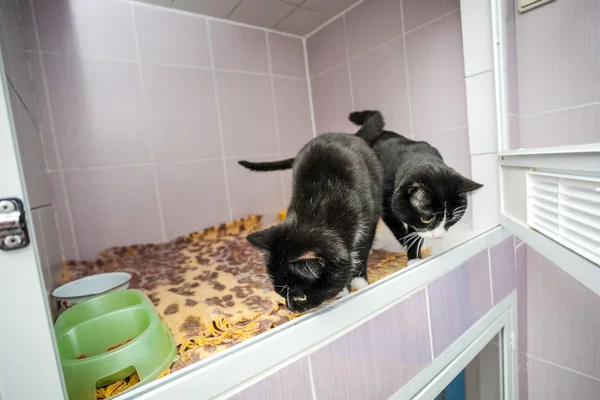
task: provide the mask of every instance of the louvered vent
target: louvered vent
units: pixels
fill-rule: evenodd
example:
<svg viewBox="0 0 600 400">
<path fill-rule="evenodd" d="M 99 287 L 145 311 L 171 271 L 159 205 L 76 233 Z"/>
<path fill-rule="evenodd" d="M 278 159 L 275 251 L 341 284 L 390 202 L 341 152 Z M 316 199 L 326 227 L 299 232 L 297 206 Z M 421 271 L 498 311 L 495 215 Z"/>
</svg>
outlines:
<svg viewBox="0 0 600 400">
<path fill-rule="evenodd" d="M 528 204 L 528 225 L 581 255 L 600 265 L 600 178 L 582 177 L 536 172 L 528 172 L 527 186 Z"/>
</svg>

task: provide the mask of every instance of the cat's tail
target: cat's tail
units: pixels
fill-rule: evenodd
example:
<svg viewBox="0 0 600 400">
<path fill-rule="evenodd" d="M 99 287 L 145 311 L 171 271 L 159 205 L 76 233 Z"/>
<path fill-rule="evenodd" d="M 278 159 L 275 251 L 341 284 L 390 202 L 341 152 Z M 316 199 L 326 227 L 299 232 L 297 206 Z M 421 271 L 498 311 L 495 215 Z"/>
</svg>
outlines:
<svg viewBox="0 0 600 400">
<path fill-rule="evenodd" d="M 382 134 L 385 124 L 382 114 L 378 111 L 368 110 L 358 111 L 350 113 L 349 118 L 350 121 L 361 127 L 356 134 L 370 144 Z"/>
<path fill-rule="evenodd" d="M 350 113 L 349 116 L 349 120 L 355 124 L 359 126 L 360 126 L 364 125 L 367 120 L 371 118 L 374 114 L 379 113 L 379 111 L 371 110 L 364 110 L 362 111 L 355 111 Z"/>
<path fill-rule="evenodd" d="M 270 162 L 252 162 L 243 160 L 238 162 L 239 164 L 248 169 L 254 171 L 267 171 L 284 170 L 292 168 L 295 158 L 291 158 L 282 160 Z"/>
</svg>

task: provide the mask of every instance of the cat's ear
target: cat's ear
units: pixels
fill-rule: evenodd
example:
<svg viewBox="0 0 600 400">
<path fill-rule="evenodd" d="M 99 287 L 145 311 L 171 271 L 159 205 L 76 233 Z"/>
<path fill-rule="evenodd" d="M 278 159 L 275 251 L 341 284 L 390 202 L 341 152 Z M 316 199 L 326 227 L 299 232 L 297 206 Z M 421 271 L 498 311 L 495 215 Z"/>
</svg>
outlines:
<svg viewBox="0 0 600 400">
<path fill-rule="evenodd" d="M 307 280 L 312 281 L 319 279 L 326 265 L 324 258 L 318 256 L 314 251 L 310 251 L 301 255 L 301 256 L 290 261 L 290 269 L 294 274 Z"/>
<path fill-rule="evenodd" d="M 479 189 L 483 187 L 483 185 L 473 181 L 461 175 L 458 175 L 459 178 L 456 187 L 456 194 L 464 194 L 472 192 Z"/>
<path fill-rule="evenodd" d="M 254 246 L 260 249 L 267 250 L 271 250 L 274 234 L 274 227 L 261 231 L 253 233 L 247 236 L 247 240 Z"/>
<path fill-rule="evenodd" d="M 418 210 L 423 210 L 430 201 L 430 193 L 424 184 L 415 182 L 409 185 L 406 189 L 410 199 L 410 203 Z"/>
<path fill-rule="evenodd" d="M 322 264 L 323 267 L 325 264 L 323 257 L 318 256 L 316 252 L 312 251 L 308 251 L 289 261 L 293 263 L 301 261 L 316 260 L 317 263 Z"/>
<path fill-rule="evenodd" d="M 407 185 L 406 189 L 409 195 L 412 195 L 419 192 L 420 191 L 426 191 L 426 188 L 424 184 L 416 182 L 411 183 L 413 184 Z"/>
</svg>

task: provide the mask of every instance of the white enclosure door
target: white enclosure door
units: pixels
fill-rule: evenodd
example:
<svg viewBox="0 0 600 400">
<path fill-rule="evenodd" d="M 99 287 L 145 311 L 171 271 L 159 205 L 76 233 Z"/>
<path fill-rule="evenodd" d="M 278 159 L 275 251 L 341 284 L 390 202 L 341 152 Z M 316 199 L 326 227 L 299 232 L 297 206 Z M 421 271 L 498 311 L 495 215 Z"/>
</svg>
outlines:
<svg viewBox="0 0 600 400">
<path fill-rule="evenodd" d="M 2 199 L 18 199 L 23 202 L 25 213 L 25 223 L 28 229 L 30 244 L 25 247 L 8 250 L 0 250 L 0 400 L 11 400 L 47 399 L 52 400 L 66 398 L 63 390 L 61 370 L 54 344 L 54 337 L 48 303 L 43 290 L 43 283 L 28 199 L 22 177 L 22 172 L 8 93 L 8 83 L 5 76 L 3 64 L 0 57 L 0 240 L 7 230 L 2 230 L 16 214 L 11 211 L 13 202 L 2 202 Z M 17 230 L 11 229 L 11 238 L 7 242 L 14 244 Z"/>
</svg>

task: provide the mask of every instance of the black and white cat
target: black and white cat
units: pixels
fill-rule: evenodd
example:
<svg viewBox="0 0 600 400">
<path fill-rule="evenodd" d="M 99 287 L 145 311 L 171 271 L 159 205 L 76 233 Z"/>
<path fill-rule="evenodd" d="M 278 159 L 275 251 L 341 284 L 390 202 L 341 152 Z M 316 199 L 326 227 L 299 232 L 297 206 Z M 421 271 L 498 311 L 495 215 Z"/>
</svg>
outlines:
<svg viewBox="0 0 600 400">
<path fill-rule="evenodd" d="M 356 135 L 365 140 L 374 150 L 383 167 L 384 173 L 382 218 L 399 242 L 407 248 L 408 260 L 414 260 L 421 257 L 421 248 L 425 238 L 442 238 L 449 229 L 461 219 L 468 207 L 467 194 L 483 186 L 463 176 L 446 165 L 438 150 L 426 142 L 414 141 L 382 128 L 379 132 L 373 129 L 359 130 Z M 259 163 L 243 161 L 239 163 L 247 168 L 256 171 L 270 171 L 290 168 L 294 163 L 294 158 L 280 161 Z M 349 119 L 357 125 L 362 125 L 376 115 L 382 116 L 378 111 L 367 111 L 350 113 Z"/>
<path fill-rule="evenodd" d="M 292 311 L 305 311 L 335 297 L 347 294 L 349 287 L 359 289 L 367 285 L 367 261 L 381 213 L 383 170 L 372 149 L 360 137 L 336 133 L 327 133 L 312 140 L 300 150 L 293 162 L 292 195 L 285 220 L 271 228 L 251 234 L 247 238 L 250 243 L 265 251 L 266 267 L 276 289 L 286 300 L 287 307 Z M 366 135 L 383 130 L 383 120 L 378 113 L 363 124 L 359 131 Z"/>
<path fill-rule="evenodd" d="M 390 131 L 383 131 L 378 135 L 367 135 L 359 131 L 359 135 L 373 148 L 384 169 L 383 219 L 397 239 L 407 248 L 409 260 L 421 258 L 420 250 L 425 238 L 440 238 L 463 217 L 468 205 L 467 194 L 484 186 L 465 177 L 446 165 L 438 150 L 425 141 L 414 141 Z M 360 126 L 379 111 L 351 112 L 349 120 Z"/>
</svg>

